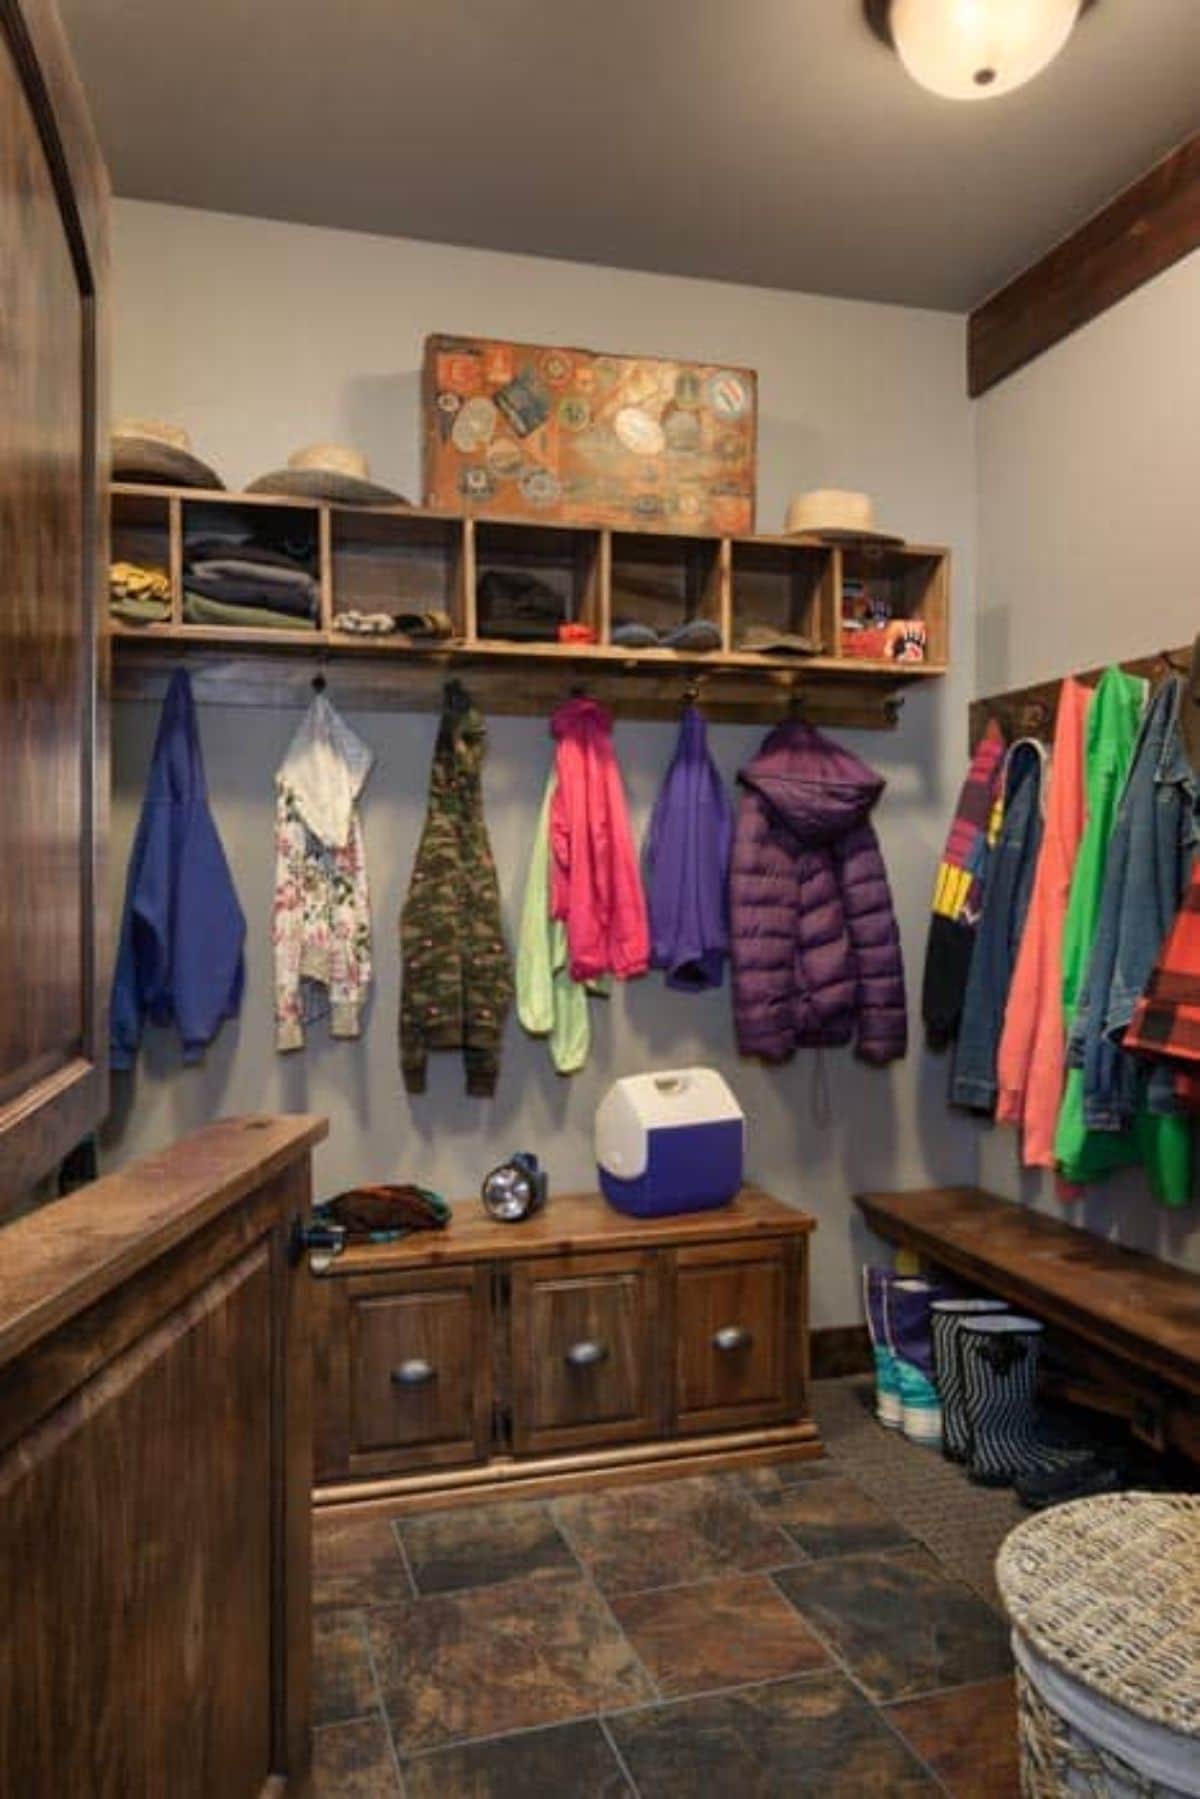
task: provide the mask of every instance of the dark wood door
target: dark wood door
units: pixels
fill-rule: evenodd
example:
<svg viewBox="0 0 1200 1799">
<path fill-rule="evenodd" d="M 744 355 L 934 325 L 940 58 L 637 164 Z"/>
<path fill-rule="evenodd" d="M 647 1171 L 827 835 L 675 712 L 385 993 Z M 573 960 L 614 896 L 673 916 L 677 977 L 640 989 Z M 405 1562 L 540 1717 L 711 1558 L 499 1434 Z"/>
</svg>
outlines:
<svg viewBox="0 0 1200 1799">
<path fill-rule="evenodd" d="M 103 826 L 108 789 L 98 602 L 106 574 L 106 386 L 107 182 L 52 0 L 0 0 L 0 771 L 0 966 L 4 971 L 4 999 L 0 1009 L 0 1214 L 98 1122 L 106 1106 Z"/>
<path fill-rule="evenodd" d="M 662 1423 L 662 1386 L 659 1348 L 662 1260 L 651 1252 L 539 1259 L 513 1264 L 511 1279 L 512 1355 L 511 1393 L 513 1446 L 517 1453 L 534 1453 L 644 1438 L 658 1432 Z"/>
<path fill-rule="evenodd" d="M 675 1413 L 677 1429 L 684 1432 L 730 1428 L 785 1419 L 795 1411 L 799 1348 L 795 1310 L 794 1245 L 783 1239 L 763 1245 L 713 1245 L 682 1249 L 675 1253 Z"/>
<path fill-rule="evenodd" d="M 351 1393 L 350 1470 L 365 1473 L 472 1461 L 487 1454 L 491 1423 L 491 1345 L 490 1270 L 466 1266 L 411 1275 L 349 1281 L 348 1286 L 349 1364 Z"/>
</svg>

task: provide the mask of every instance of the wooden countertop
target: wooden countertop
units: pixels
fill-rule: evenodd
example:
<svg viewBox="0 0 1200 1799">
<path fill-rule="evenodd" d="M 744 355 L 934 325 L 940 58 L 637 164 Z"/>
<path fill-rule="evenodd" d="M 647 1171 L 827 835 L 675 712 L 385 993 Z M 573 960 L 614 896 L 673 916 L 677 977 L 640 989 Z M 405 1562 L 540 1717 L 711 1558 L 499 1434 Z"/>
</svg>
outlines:
<svg viewBox="0 0 1200 1799">
<path fill-rule="evenodd" d="M 1028 1309 L 1032 1314 L 1118 1354 L 1190 1391 L 1200 1394 L 1200 1276 L 975 1188 L 935 1188 L 906 1192 L 862 1193 L 855 1198 L 869 1224 L 884 1237 L 907 1246 L 934 1263 Z"/>
<path fill-rule="evenodd" d="M 487 1216 L 479 1199 L 458 1202 L 452 1223 L 443 1231 L 417 1232 L 395 1243 L 349 1247 L 327 1267 L 327 1277 L 421 1268 L 468 1261 L 524 1259 L 535 1256 L 680 1245 L 700 1241 L 744 1241 L 752 1238 L 811 1232 L 817 1226 L 813 1216 L 790 1207 L 757 1188 L 747 1187 L 725 1208 L 652 1219 L 634 1219 L 611 1208 L 600 1193 L 552 1195 L 545 1209 L 522 1223 L 499 1224 Z"/>
<path fill-rule="evenodd" d="M 327 1136 L 328 1122 L 321 1117 L 264 1115 L 223 1119 L 189 1134 L 155 1156 L 147 1157 L 14 1221 L 0 1233 L 0 1366 L 72 1316 L 93 1303 L 171 1248 L 191 1236 Z"/>
</svg>

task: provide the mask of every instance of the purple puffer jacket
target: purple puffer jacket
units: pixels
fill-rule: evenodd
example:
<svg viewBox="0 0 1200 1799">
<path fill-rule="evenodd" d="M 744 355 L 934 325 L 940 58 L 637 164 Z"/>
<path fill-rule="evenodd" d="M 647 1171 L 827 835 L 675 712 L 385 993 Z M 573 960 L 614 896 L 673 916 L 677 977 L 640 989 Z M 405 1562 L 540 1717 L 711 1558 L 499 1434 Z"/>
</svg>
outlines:
<svg viewBox="0 0 1200 1799">
<path fill-rule="evenodd" d="M 740 1051 L 776 1062 L 800 1047 L 843 1045 L 854 1039 L 857 1055 L 880 1065 L 903 1056 L 907 1046 L 907 1014 L 901 946 L 885 868 L 869 815 L 885 784 L 865 763 L 809 725 L 790 719 L 774 729 L 739 777 L 741 790 L 730 878 L 734 1014 Z"/>
</svg>

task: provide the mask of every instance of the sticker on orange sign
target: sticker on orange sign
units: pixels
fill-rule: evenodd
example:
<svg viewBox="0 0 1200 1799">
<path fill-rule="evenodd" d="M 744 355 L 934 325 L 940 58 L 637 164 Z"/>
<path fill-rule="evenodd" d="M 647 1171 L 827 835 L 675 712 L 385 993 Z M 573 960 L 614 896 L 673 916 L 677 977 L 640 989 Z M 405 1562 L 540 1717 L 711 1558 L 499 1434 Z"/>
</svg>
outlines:
<svg viewBox="0 0 1200 1799">
<path fill-rule="evenodd" d="M 483 372 L 479 355 L 470 351 L 444 351 L 437 357 L 437 385 L 439 390 L 466 397 L 480 392 L 483 384 Z"/>
</svg>

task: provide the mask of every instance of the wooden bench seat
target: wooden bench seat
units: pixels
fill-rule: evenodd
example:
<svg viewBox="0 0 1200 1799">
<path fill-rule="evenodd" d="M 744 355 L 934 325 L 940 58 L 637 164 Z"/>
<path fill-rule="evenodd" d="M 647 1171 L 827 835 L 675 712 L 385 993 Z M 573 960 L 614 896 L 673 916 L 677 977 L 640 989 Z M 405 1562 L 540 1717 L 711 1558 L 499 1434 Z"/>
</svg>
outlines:
<svg viewBox="0 0 1200 1799">
<path fill-rule="evenodd" d="M 1125 1410 L 1142 1435 L 1178 1447 L 1200 1461 L 1200 1276 L 974 1188 L 933 1188 L 906 1192 L 870 1192 L 857 1195 L 855 1201 L 873 1230 L 941 1269 L 1027 1310 L 1077 1353 L 1073 1360 L 1096 1389 L 1100 1404 L 1107 1387 L 1114 1410 Z"/>
</svg>

